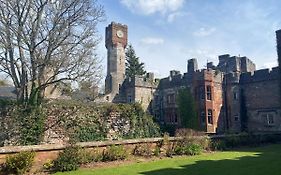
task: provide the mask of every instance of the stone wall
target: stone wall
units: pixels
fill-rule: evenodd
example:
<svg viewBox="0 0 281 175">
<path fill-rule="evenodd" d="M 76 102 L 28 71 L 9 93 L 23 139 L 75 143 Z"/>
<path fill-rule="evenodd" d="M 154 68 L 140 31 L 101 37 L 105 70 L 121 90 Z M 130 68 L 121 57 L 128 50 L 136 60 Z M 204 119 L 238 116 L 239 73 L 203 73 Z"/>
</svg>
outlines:
<svg viewBox="0 0 281 175">
<path fill-rule="evenodd" d="M 50 144 L 46 145 L 40 145 L 22 146 L 18 146 L 0 147 L 0 164 L 5 162 L 6 157 L 9 155 L 24 151 L 32 151 L 36 152 L 35 156 L 35 160 L 32 171 L 41 170 L 44 163 L 49 162 L 57 158 L 58 154 L 66 148 L 69 144 Z M 158 144 L 156 143 L 162 142 L 165 138 L 147 138 L 143 139 L 135 139 L 116 141 L 89 142 L 80 142 L 76 144 L 82 148 L 90 150 L 95 149 L 101 151 L 112 145 L 123 145 L 127 152 L 127 153 L 131 154 L 136 146 L 149 144 L 153 148 Z M 281 133 L 270 133 L 266 134 L 261 134 L 247 135 L 243 134 L 233 135 L 223 135 L 207 136 L 211 140 L 225 140 L 229 137 L 231 141 L 235 136 L 240 140 L 239 138 L 248 137 L 250 136 L 264 139 L 265 143 L 267 142 L 280 141 L 281 137 Z M 171 143 L 176 142 L 183 139 L 180 137 L 170 137 L 165 141 L 169 141 Z M 162 148 L 164 149 L 168 146 L 164 144 Z M 268 137 L 269 141 L 266 141 Z"/>
<path fill-rule="evenodd" d="M 0 164 L 5 162 L 6 157 L 9 155 L 20 152 L 25 151 L 34 151 L 36 152 L 33 170 L 32 171 L 40 170 L 43 166 L 44 163 L 49 162 L 52 160 L 56 159 L 60 151 L 61 152 L 67 146 L 69 145 L 66 144 L 50 144 L 46 145 L 40 145 L 22 146 L 18 146 L 0 147 Z M 113 141 L 91 142 L 81 142 L 76 144 L 82 147 L 82 148 L 91 149 L 96 149 L 100 151 L 101 151 L 112 145 L 123 145 L 128 153 L 132 153 L 134 148 L 138 145 L 147 144 L 149 144 L 152 148 L 156 146 L 156 144 L 163 140 L 163 138 L 148 138 L 144 139 L 136 139 L 117 141 Z M 174 142 L 180 139 L 180 138 L 171 137 L 169 140 L 170 142 Z"/>
<path fill-rule="evenodd" d="M 281 131 L 281 113 L 279 99 L 280 98 L 279 91 L 278 80 L 272 80 L 268 81 L 263 81 L 244 84 L 242 87 L 244 91 L 249 121 L 248 119 L 248 126 L 250 131 Z"/>
<path fill-rule="evenodd" d="M 100 104 L 98 105 L 93 103 L 83 104 L 76 101 L 60 100 L 56 100 L 51 102 L 44 104 L 42 110 L 45 123 L 43 127 L 43 135 L 39 134 L 44 138 L 38 138 L 41 144 L 60 144 L 68 142 L 71 138 L 77 141 L 114 140 L 126 138 L 139 138 L 160 136 L 160 130 L 158 125 L 153 120 L 152 116 L 143 111 L 140 104 Z M 5 112 L 5 109 L 0 110 L 0 146 L 7 145 L 20 145 L 26 136 L 34 137 L 31 133 L 27 135 L 21 135 L 22 127 L 21 120 L 19 120 L 18 111 L 16 110 L 8 110 L 8 106 Z M 17 108 L 13 104 L 9 109 Z"/>
</svg>

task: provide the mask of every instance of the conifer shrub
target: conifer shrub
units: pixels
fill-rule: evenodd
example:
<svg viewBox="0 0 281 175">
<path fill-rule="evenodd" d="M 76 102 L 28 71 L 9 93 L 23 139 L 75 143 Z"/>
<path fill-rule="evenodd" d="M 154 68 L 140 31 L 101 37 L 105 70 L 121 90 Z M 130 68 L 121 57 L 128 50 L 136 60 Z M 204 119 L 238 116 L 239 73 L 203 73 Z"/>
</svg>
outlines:
<svg viewBox="0 0 281 175">
<path fill-rule="evenodd" d="M 161 145 L 160 147 L 158 143 L 153 151 L 153 154 L 156 156 L 160 156 L 161 152 Z"/>
</svg>

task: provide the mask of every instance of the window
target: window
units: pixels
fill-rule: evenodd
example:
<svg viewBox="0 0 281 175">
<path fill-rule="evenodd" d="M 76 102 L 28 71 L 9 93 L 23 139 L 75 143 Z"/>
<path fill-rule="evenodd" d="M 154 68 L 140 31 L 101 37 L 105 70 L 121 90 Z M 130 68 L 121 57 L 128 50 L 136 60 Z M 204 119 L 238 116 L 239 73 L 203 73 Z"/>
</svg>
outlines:
<svg viewBox="0 0 281 175">
<path fill-rule="evenodd" d="M 169 115 L 169 122 L 172 123 L 172 115 Z"/>
<path fill-rule="evenodd" d="M 201 124 L 205 124 L 206 122 L 206 118 L 205 111 L 202 111 L 201 114 L 200 119 L 201 117 Z"/>
<path fill-rule="evenodd" d="M 265 114 L 263 115 L 264 121 L 264 123 L 267 125 L 274 125 L 274 118 L 273 114 Z"/>
<path fill-rule="evenodd" d="M 212 110 L 210 109 L 208 109 L 208 116 L 207 114 L 208 120 L 208 124 L 213 124 L 213 117 Z"/>
<path fill-rule="evenodd" d="M 128 103 L 131 103 L 132 101 L 132 96 L 130 95 L 128 95 L 127 99 Z"/>
<path fill-rule="evenodd" d="M 106 96 L 106 101 L 109 101 L 109 96 Z"/>
<path fill-rule="evenodd" d="M 235 123 L 236 122 L 239 121 L 239 115 L 235 115 L 234 118 Z"/>
<path fill-rule="evenodd" d="M 207 86 L 207 100 L 212 100 L 212 97 L 211 86 Z"/>
<path fill-rule="evenodd" d="M 119 91 L 121 90 L 121 85 L 119 84 L 118 83 Z"/>
<path fill-rule="evenodd" d="M 168 102 L 169 104 L 174 103 L 175 103 L 175 94 L 169 94 L 167 97 Z"/>
<path fill-rule="evenodd" d="M 199 89 L 200 99 L 204 100 L 205 98 L 205 90 L 204 86 L 201 86 Z"/>
<path fill-rule="evenodd" d="M 178 118 L 176 113 L 175 115 L 175 123 L 179 122 L 178 121 Z"/>
<path fill-rule="evenodd" d="M 122 57 L 120 55 L 119 59 L 119 63 L 121 66 L 122 62 Z"/>
<path fill-rule="evenodd" d="M 272 114 L 269 114 L 267 117 L 268 123 L 269 125 L 273 125 L 274 123 L 274 118 Z"/>
<path fill-rule="evenodd" d="M 233 98 L 234 100 L 238 100 L 238 92 L 234 92 L 233 94 Z"/>
</svg>

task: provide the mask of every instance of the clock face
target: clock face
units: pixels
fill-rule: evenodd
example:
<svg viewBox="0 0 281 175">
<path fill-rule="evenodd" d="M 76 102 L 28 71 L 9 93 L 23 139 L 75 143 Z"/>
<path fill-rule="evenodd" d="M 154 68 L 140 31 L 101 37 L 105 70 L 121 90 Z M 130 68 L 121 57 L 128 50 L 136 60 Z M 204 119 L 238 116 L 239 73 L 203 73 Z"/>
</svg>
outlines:
<svg viewBox="0 0 281 175">
<path fill-rule="evenodd" d="M 117 37 L 122 38 L 124 35 L 124 33 L 120 30 L 119 29 L 116 33 Z"/>
</svg>

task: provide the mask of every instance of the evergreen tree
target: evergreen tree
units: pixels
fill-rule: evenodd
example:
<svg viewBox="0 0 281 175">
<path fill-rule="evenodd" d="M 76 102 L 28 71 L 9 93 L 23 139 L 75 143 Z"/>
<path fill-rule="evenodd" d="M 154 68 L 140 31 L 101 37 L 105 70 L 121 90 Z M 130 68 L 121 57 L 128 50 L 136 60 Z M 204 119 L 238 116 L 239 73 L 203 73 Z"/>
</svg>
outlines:
<svg viewBox="0 0 281 175">
<path fill-rule="evenodd" d="M 195 106 L 195 102 L 193 97 L 189 88 L 182 88 L 184 89 L 180 89 L 177 96 L 177 101 L 179 116 L 180 114 L 181 125 L 185 128 L 195 129 L 195 130 L 199 129 L 199 123 Z"/>
<path fill-rule="evenodd" d="M 277 49 L 278 62 L 279 68 L 279 93 L 280 97 L 279 101 L 280 99 L 280 105 L 281 103 L 281 73 L 280 69 L 281 65 L 281 30 L 277 30 L 276 33 Z"/>
<path fill-rule="evenodd" d="M 131 44 L 127 46 L 126 53 L 126 76 L 132 78 L 136 76 L 137 75 L 142 75 L 146 74 L 146 71 L 144 69 L 144 63 L 140 62 L 139 61 L 139 57 L 137 57 L 134 49 L 132 45 Z"/>
</svg>

